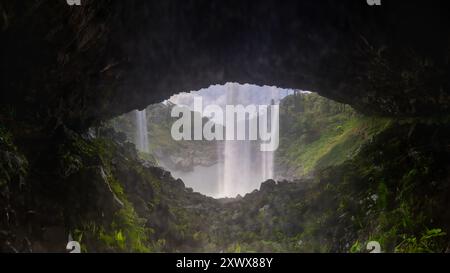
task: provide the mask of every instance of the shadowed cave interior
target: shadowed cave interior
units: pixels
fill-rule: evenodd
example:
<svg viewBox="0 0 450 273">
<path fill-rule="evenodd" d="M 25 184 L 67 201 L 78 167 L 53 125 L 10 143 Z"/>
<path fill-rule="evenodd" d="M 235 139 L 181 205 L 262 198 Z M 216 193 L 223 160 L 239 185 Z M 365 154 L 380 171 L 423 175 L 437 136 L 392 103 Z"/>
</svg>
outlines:
<svg viewBox="0 0 450 273">
<path fill-rule="evenodd" d="M 447 1 L 383 1 L 383 6 L 371 7 L 364 1 L 259 1 L 101 1 L 85 0 L 81 6 L 71 7 L 64 1 L 39 1 L 21 2 L 9 0 L 0 2 L 1 63 L 0 125 L 0 252 L 64 252 L 69 235 L 80 242 L 82 252 L 366 252 L 367 241 L 378 241 L 383 252 L 448 252 L 449 246 L 450 215 L 447 210 L 450 200 L 449 168 L 450 158 L 450 125 L 448 117 L 450 102 L 449 71 L 450 43 Z M 174 105 L 189 104 L 194 90 L 216 103 L 234 87 L 240 103 L 277 104 L 280 108 L 280 145 L 274 153 L 264 156 L 254 153 L 252 143 L 230 145 L 225 142 L 174 141 L 169 135 L 174 119 L 169 113 Z M 207 167 L 223 163 L 224 174 L 218 174 Z"/>
</svg>

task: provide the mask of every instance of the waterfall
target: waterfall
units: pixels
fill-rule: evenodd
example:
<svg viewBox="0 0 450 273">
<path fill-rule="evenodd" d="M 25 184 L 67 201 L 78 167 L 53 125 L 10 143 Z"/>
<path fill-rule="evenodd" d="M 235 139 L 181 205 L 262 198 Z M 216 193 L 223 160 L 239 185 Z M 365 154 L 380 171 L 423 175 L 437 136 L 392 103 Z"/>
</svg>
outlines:
<svg viewBox="0 0 450 273">
<path fill-rule="evenodd" d="M 267 180 L 268 179 L 273 179 L 275 175 L 274 172 L 274 153 L 276 152 L 260 152 L 262 153 L 263 175 L 263 181 Z M 278 91 L 275 87 L 271 87 L 271 94 L 270 101 L 271 99 L 270 105 L 278 104 L 280 100 L 280 95 Z M 268 122 L 269 130 L 273 130 L 275 127 L 278 131 L 279 125 L 280 124 L 272 124 L 273 120 L 269 117 Z M 279 120 L 275 118 L 275 122 L 279 122 Z M 271 117 L 270 112 L 269 110 L 269 115 L 267 116 Z"/>
<path fill-rule="evenodd" d="M 223 170 L 219 172 L 222 177 L 219 181 L 219 191 L 218 196 L 234 197 L 238 194 L 243 195 L 259 188 L 260 184 L 266 180 L 274 178 L 274 152 L 260 152 L 260 142 L 247 140 L 242 141 L 232 140 L 227 140 L 223 146 Z M 252 98 L 245 98 L 245 90 L 237 84 L 229 84 L 226 96 L 227 104 L 231 105 L 244 104 L 252 104 Z M 271 103 L 278 103 L 279 99 L 279 95 L 276 88 L 272 88 Z M 269 128 L 274 127 L 270 122 L 268 124 Z"/>
<path fill-rule="evenodd" d="M 149 144 L 148 140 L 147 123 L 146 111 L 145 109 L 141 111 L 136 110 L 135 112 L 136 118 L 136 139 L 135 143 L 139 151 L 147 153 L 149 152 Z"/>
<path fill-rule="evenodd" d="M 276 174 L 274 164 L 274 152 L 261 152 L 261 146 L 262 142 L 258 140 L 228 140 L 216 142 L 217 163 L 210 166 L 194 166 L 194 171 L 188 171 L 170 170 L 175 178 L 181 178 L 187 186 L 191 187 L 195 190 L 216 198 L 241 196 L 260 188 L 260 184 L 268 179 L 274 179 Z M 279 104 L 280 100 L 286 96 L 293 94 L 294 90 L 289 90 L 266 86 L 259 86 L 247 84 L 227 83 L 223 85 L 215 85 L 205 89 L 189 93 L 184 93 L 171 97 L 170 101 L 179 105 L 185 105 L 190 108 L 194 109 L 194 96 L 201 96 L 204 101 L 203 107 L 210 105 L 215 105 L 221 107 L 226 117 L 225 105 L 241 105 L 246 106 L 250 105 L 259 106 L 264 105 Z M 269 118 L 266 124 L 270 132 L 274 128 L 279 128 L 278 119 L 273 120 Z M 227 129 L 223 116 L 213 121 L 224 127 L 225 135 Z M 250 124 L 247 114 L 246 127 Z M 235 121 L 234 127 L 237 128 L 237 123 L 242 121 Z M 269 117 L 271 109 L 269 106 Z"/>
</svg>

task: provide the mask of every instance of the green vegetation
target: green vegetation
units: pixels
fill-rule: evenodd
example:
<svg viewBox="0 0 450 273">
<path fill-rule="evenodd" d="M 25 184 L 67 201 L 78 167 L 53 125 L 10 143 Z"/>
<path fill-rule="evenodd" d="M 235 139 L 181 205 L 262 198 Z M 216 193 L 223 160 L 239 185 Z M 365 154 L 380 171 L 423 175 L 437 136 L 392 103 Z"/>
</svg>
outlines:
<svg viewBox="0 0 450 273">
<path fill-rule="evenodd" d="M 447 198 L 449 187 L 446 182 L 446 168 L 449 158 L 444 156 L 445 152 L 436 140 L 444 138 L 449 134 L 449 128 L 438 126 L 432 122 L 410 121 L 392 121 L 390 126 L 381 132 L 369 142 L 365 144 L 355 157 L 338 166 L 332 167 L 317 173 L 320 182 L 315 189 L 315 194 L 322 203 L 327 195 L 332 201 L 326 206 L 338 212 L 330 215 L 325 221 L 326 225 L 340 225 L 347 228 L 342 230 L 336 229 L 337 235 L 333 244 L 336 251 L 347 251 L 347 245 L 355 245 L 351 250 L 355 250 L 357 243 L 373 240 L 380 242 L 383 251 L 392 252 L 441 252 L 446 250 L 448 225 L 447 217 L 440 208 Z M 323 210 L 318 214 L 326 215 L 329 211 Z M 311 204 L 319 201 L 310 200 Z M 348 238 L 351 233 L 354 238 Z"/>
<path fill-rule="evenodd" d="M 116 167 L 112 163 L 115 158 L 126 150 L 116 144 L 113 138 L 98 138 L 91 140 L 86 140 L 71 132 L 66 132 L 67 139 L 63 144 L 59 146 L 59 169 L 62 177 L 70 181 L 76 179 L 84 174 L 89 174 L 94 181 L 94 189 L 98 194 L 103 195 L 103 199 L 109 199 L 98 205 L 105 206 L 103 214 L 109 213 L 102 216 L 108 218 L 108 221 L 104 222 L 95 217 L 90 217 L 84 214 L 80 215 L 82 219 L 78 222 L 74 224 L 80 237 L 90 241 L 97 240 L 94 250 L 107 250 L 145 252 L 150 250 L 147 233 L 151 233 L 151 229 L 144 226 L 145 220 L 140 218 L 136 213 L 132 204 L 123 187 L 125 181 L 119 181 Z M 92 250 L 89 246 L 83 245 L 85 240 L 81 240 L 82 247 L 87 252 Z M 92 204 L 94 200 L 86 199 L 82 200 L 88 204 Z M 93 164 L 98 166 L 96 169 Z"/>
<path fill-rule="evenodd" d="M 326 100 L 315 94 L 288 96 L 282 103 L 282 142 L 277 154 L 277 163 L 288 176 L 298 178 L 293 182 L 265 181 L 259 190 L 233 200 L 216 200 L 193 192 L 156 165 L 151 155 L 138 153 L 133 144 L 126 140 L 131 136 L 103 126 L 96 129 L 96 136 L 74 132 L 64 127 L 58 128 L 48 140 L 50 146 L 28 148 L 27 158 L 15 147 L 13 134 L 0 126 L 0 204 L 12 215 L 18 211 L 36 211 L 40 218 L 35 223 L 21 222 L 21 226 L 31 226 L 33 233 L 29 239 L 51 251 L 63 251 L 69 233 L 80 242 L 84 252 L 314 252 L 364 252 L 368 241 L 378 241 L 383 252 L 445 252 L 449 246 L 450 219 L 446 210 L 450 196 L 448 180 L 450 125 L 445 119 L 429 120 L 408 118 L 395 120 L 377 117 L 363 117 L 347 106 Z M 20 246 L 21 237 L 13 236 L 15 225 L 0 223 L 8 241 Z M 176 155 L 184 157 L 195 144 L 175 144 L 165 139 L 158 142 L 159 147 L 185 145 Z M 53 229 L 62 234 L 57 244 L 48 243 L 45 236 L 54 236 Z M 167 123 L 163 123 L 150 130 L 153 137 L 167 129 Z M 157 105 L 154 111 L 161 113 L 169 106 Z M 149 120 L 165 117 L 152 113 L 150 108 Z M 127 127 L 131 120 L 119 124 Z M 42 227 L 51 227 L 48 233 Z M 38 168 L 40 172 L 29 172 Z"/>
<path fill-rule="evenodd" d="M 444 203 L 449 191 L 445 181 L 446 156 L 442 148 L 445 143 L 437 142 L 447 137 L 446 121 L 436 120 L 403 119 L 397 120 L 375 117 L 364 117 L 345 105 L 330 101 L 315 94 L 303 94 L 285 98 L 281 104 L 281 144 L 277 154 L 277 164 L 281 172 L 300 179 L 297 183 L 266 184 L 261 190 L 247 195 L 242 199 L 220 206 L 220 213 L 208 206 L 203 207 L 203 214 L 193 214 L 192 210 L 174 207 L 169 211 L 180 221 L 172 228 L 177 232 L 176 241 L 184 241 L 195 251 L 264 252 L 365 252 L 367 242 L 374 240 L 380 242 L 382 251 L 389 252 L 445 252 L 448 230 L 448 225 L 440 204 Z M 168 251 L 179 248 L 165 241 L 164 249 Z M 205 220 L 209 226 L 200 225 Z"/>
<path fill-rule="evenodd" d="M 350 106 L 331 101 L 312 92 L 311 94 L 299 94 L 287 97 L 281 102 L 280 129 L 280 146 L 277 152 L 276 158 L 280 173 L 288 173 L 291 178 L 298 178 L 310 175 L 313 171 L 325 167 L 338 165 L 355 156 L 361 146 L 375 135 L 388 127 L 391 122 L 387 119 L 363 117 L 354 111 Z"/>
<path fill-rule="evenodd" d="M 0 155 L 2 159 L 0 162 L 0 186 L 15 182 L 23 183 L 28 171 L 28 163 L 24 156 L 19 152 L 16 146 L 13 142 L 13 138 L 10 132 L 9 132 L 4 128 L 0 124 Z"/>
<path fill-rule="evenodd" d="M 216 142 L 204 140 L 200 141 L 188 141 L 190 140 L 175 141 L 171 135 L 171 125 L 179 118 L 171 117 L 171 112 L 174 105 L 170 102 L 151 105 L 146 108 L 148 136 L 149 140 L 149 153 L 139 153 L 140 157 L 148 161 L 156 163 L 163 163 L 173 169 L 181 169 L 187 171 L 191 170 L 196 165 L 204 165 L 208 166 L 216 163 L 218 159 L 217 155 Z M 136 134 L 135 113 L 131 112 L 110 120 L 106 125 L 112 127 L 117 131 L 125 134 L 127 141 L 135 143 Z M 194 122 L 194 115 L 199 115 L 199 113 L 191 112 L 192 118 Z M 205 117 L 203 123 L 208 121 Z"/>
<path fill-rule="evenodd" d="M 14 143 L 12 134 L 7 129 L 0 125 L 0 207 L 5 208 L 5 212 L 9 212 L 9 201 L 17 192 L 15 191 L 25 190 L 26 184 L 26 180 L 29 170 L 29 165 L 27 160 L 23 154 L 18 149 Z"/>
</svg>

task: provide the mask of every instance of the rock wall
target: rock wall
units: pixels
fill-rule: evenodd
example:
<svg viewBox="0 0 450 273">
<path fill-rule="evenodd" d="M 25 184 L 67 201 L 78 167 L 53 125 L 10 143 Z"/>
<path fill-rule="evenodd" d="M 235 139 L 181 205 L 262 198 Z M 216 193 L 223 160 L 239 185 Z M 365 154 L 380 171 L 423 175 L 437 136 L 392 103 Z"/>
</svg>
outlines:
<svg viewBox="0 0 450 273">
<path fill-rule="evenodd" d="M 317 91 L 322 95 L 351 105 L 356 109 L 368 114 L 419 116 L 437 115 L 448 112 L 449 100 L 449 31 L 446 27 L 449 22 L 447 1 L 384 1 L 381 7 L 370 6 L 363 0 L 342 2 L 329 0 L 289 1 L 281 3 L 277 1 L 136 1 L 132 3 L 112 0 L 100 1 L 85 0 L 80 7 L 70 7 L 63 1 L 20 2 L 9 0 L 0 4 L 1 18 L 2 85 L 1 104 L 15 114 L 14 120 L 38 120 L 43 127 L 53 128 L 62 122 L 74 129 L 83 129 L 97 122 L 162 100 L 177 92 L 194 90 L 214 84 L 229 82 L 263 84 Z"/>
</svg>

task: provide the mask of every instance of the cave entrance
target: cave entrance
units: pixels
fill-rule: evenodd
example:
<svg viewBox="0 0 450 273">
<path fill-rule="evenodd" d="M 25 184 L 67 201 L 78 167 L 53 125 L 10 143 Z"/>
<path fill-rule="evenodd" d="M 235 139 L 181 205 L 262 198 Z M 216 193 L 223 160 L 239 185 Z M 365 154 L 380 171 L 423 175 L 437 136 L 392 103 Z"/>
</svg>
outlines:
<svg viewBox="0 0 450 273">
<path fill-rule="evenodd" d="M 262 124 L 261 116 L 256 117 L 249 112 L 242 115 L 237 114 L 232 126 L 227 123 L 227 119 L 207 111 L 207 108 L 212 106 L 225 109 L 230 105 L 238 107 L 239 105 L 248 110 L 247 106 L 267 106 L 270 112 L 271 106 L 278 105 L 283 98 L 298 92 L 291 89 L 284 89 L 271 86 L 260 86 L 249 84 L 227 83 L 223 85 L 215 85 L 196 91 L 179 93 L 160 103 L 151 105 L 140 111 L 136 110 L 111 120 L 112 125 L 116 130 L 124 132 L 130 141 L 135 144 L 141 157 L 170 171 L 174 178 L 180 178 L 187 186 L 200 193 L 217 198 L 242 196 L 259 188 L 261 183 L 267 180 L 276 178 L 275 151 L 261 151 L 262 139 L 240 138 L 238 129 L 234 140 L 225 139 L 197 139 L 193 136 L 190 140 L 175 140 L 171 131 L 174 124 L 178 118 L 173 116 L 172 111 L 174 107 L 180 107 L 188 110 L 193 124 L 194 120 L 201 120 L 202 127 L 209 122 L 212 126 L 212 132 L 223 131 L 228 132 L 230 127 L 243 128 L 245 136 L 250 136 L 251 122 L 257 119 L 258 124 Z M 194 101 L 201 97 L 203 109 L 197 109 Z M 268 122 L 270 128 L 274 128 L 275 120 L 269 117 Z"/>
</svg>

